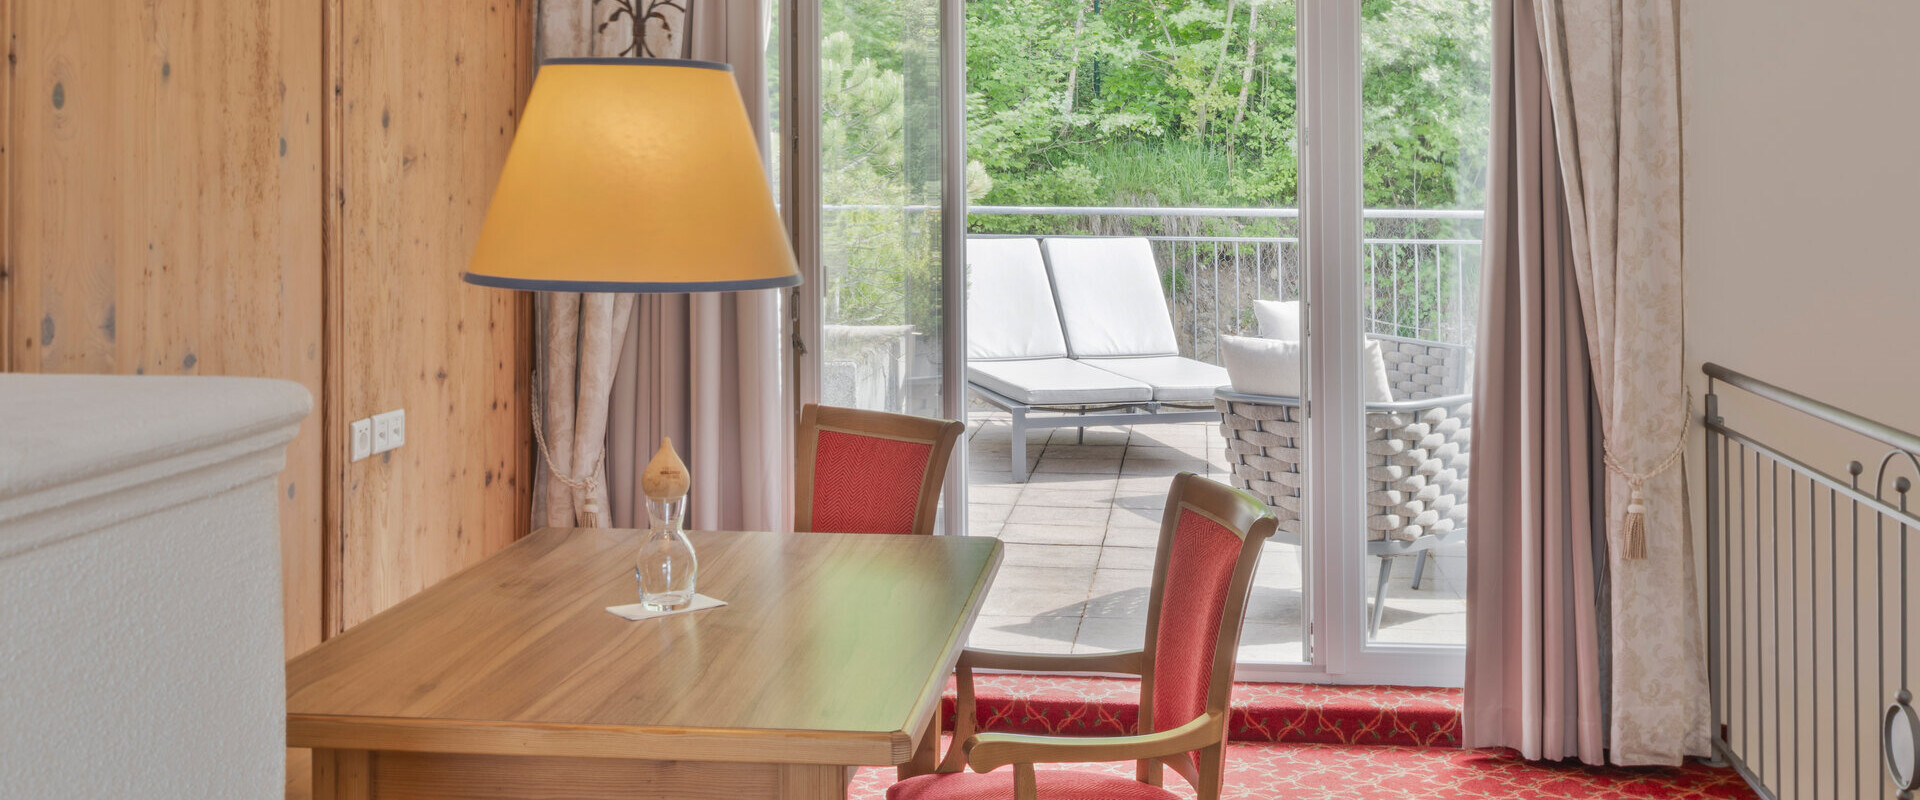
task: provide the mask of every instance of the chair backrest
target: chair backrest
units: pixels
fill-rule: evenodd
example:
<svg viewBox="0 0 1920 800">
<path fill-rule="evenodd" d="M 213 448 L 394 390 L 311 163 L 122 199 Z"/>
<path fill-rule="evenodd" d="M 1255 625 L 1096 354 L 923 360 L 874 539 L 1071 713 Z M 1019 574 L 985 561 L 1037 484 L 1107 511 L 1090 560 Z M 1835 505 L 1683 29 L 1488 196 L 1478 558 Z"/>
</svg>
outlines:
<svg viewBox="0 0 1920 800">
<path fill-rule="evenodd" d="M 968 289 L 967 308 L 968 360 L 980 361 L 1066 357 L 1068 351 L 1051 284 L 1037 238 L 970 238 L 967 243 Z"/>
<path fill-rule="evenodd" d="M 1167 499 L 1154 570 L 1147 621 L 1140 719 L 1141 731 L 1155 732 L 1180 727 L 1204 713 L 1227 714 L 1240 634 L 1253 573 L 1263 543 L 1276 529 L 1277 519 L 1263 503 L 1248 494 L 1184 471 L 1175 477 Z M 1200 775 L 1195 787 L 1202 797 L 1217 796 L 1224 755 L 1220 746 L 1186 754 Z"/>
<path fill-rule="evenodd" d="M 1385 363 L 1392 395 L 1395 401 L 1423 400 L 1462 394 L 1471 390 L 1473 357 L 1470 346 L 1370 333 L 1368 338 L 1379 342 Z"/>
<path fill-rule="evenodd" d="M 928 534 L 933 531 L 937 506 L 952 449 L 965 425 L 960 422 L 846 408 L 808 404 L 803 409 L 796 447 L 795 531 L 806 532 Z"/>
<path fill-rule="evenodd" d="M 1075 358 L 1094 358 L 1179 355 L 1179 348 L 1152 247 L 1145 238 L 1048 238 L 1043 241 L 1048 266 L 1059 303 L 1068 351 Z"/>
</svg>

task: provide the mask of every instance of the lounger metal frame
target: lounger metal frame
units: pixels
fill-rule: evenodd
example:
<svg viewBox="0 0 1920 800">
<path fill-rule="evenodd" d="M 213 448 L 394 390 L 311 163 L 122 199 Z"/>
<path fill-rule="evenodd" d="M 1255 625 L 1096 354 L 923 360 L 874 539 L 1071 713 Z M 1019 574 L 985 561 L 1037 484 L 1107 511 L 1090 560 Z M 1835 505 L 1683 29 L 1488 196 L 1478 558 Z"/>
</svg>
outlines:
<svg viewBox="0 0 1920 800">
<path fill-rule="evenodd" d="M 1026 432 L 1035 429 L 1080 428 L 1082 436 L 1087 427 L 1128 427 L 1140 424 L 1201 422 L 1220 422 L 1221 416 L 1208 400 L 1205 406 L 1163 401 L 1149 401 L 1103 404 L 1038 405 L 1021 403 L 976 383 L 970 382 L 966 386 L 973 395 L 1011 413 L 1011 469 L 1013 481 L 1019 483 L 1027 482 Z M 1059 411 L 1063 415 L 1029 416 L 1033 411 Z"/>
</svg>

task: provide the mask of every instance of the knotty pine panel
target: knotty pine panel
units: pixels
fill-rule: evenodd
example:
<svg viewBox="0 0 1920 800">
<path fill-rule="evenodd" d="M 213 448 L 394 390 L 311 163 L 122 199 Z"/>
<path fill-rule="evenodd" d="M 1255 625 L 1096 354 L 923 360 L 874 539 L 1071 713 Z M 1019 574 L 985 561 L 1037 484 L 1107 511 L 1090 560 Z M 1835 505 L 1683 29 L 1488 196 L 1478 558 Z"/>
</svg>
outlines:
<svg viewBox="0 0 1920 800">
<path fill-rule="evenodd" d="M 4 332 L 0 337 L 7 368 L 21 371 L 265 376 L 299 381 L 320 401 L 322 380 L 321 140 L 322 96 L 320 0 L 153 0 L 110 4 L 5 0 L 0 7 L 12 67 L 5 83 L 4 162 Z M 322 425 L 315 414 L 291 445 L 279 488 L 288 654 L 319 643 L 322 630 Z"/>
<path fill-rule="evenodd" d="M 403 447 L 353 464 L 345 459 L 346 437 L 338 437 L 337 570 L 328 576 L 330 628 L 341 631 L 499 549 L 526 533 L 531 482 L 528 376 L 532 361 L 530 296 L 460 282 L 530 84 L 531 0 L 466 3 L 330 0 L 329 81 L 334 88 L 327 158 L 333 162 L 328 242 L 330 281 L 337 302 L 327 332 L 338 402 L 328 417 L 338 424 L 400 407 L 407 410 L 407 442 Z"/>
</svg>

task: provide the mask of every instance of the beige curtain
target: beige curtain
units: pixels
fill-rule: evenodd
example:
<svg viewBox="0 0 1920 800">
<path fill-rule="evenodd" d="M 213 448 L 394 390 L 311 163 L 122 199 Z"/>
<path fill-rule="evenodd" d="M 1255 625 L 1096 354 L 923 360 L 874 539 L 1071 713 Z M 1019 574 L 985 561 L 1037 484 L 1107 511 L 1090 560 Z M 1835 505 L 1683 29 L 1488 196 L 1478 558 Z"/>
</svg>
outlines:
<svg viewBox="0 0 1920 800">
<path fill-rule="evenodd" d="M 1599 429 L 1579 297 L 1576 289 L 1552 114 L 1531 0 L 1500 0 L 1494 9 L 1493 132 L 1475 392 L 1475 464 L 1468 505 L 1474 512 L 1469 540 L 1468 631 L 1464 732 L 1467 747 L 1512 747 L 1528 759 L 1605 761 L 1603 630 L 1605 574 L 1604 468 L 1598 465 Z"/>
<path fill-rule="evenodd" d="M 791 397 L 779 290 L 722 294 L 664 295 L 548 294 L 541 296 L 538 394 L 550 468 L 537 475 L 533 515 L 536 526 L 587 525 L 583 510 L 596 509 L 598 524 L 633 528 L 646 522 L 636 503 L 638 473 L 663 437 L 671 436 L 693 472 L 690 524 L 711 528 L 779 530 L 790 526 Z M 688 36 L 693 58 L 731 63 L 753 120 L 766 120 L 764 50 L 768 20 L 763 2 L 695 0 L 692 19 L 683 19 L 674 5 L 640 0 L 629 5 L 666 16 L 646 29 L 652 55 L 677 55 Z M 541 0 L 537 20 L 538 58 L 632 56 L 632 20 L 615 0 Z"/>
<path fill-rule="evenodd" d="M 618 526 L 645 526 L 644 512 L 638 509 L 638 474 L 663 438 L 671 436 L 693 475 L 688 524 L 707 529 L 790 530 L 793 408 L 783 289 L 745 292 L 641 296 L 614 383 L 608 440 L 612 523 Z M 758 0 L 696 0 L 692 8 L 692 58 L 730 63 L 753 123 L 764 126 L 767 115 L 764 53 L 768 28 L 767 6 Z"/>
<path fill-rule="evenodd" d="M 1565 185 L 1571 247 L 1607 456 L 1612 628 L 1610 759 L 1622 765 L 1678 764 L 1684 756 L 1708 754 L 1709 709 L 1684 472 L 1678 465 L 1691 412 L 1684 392 L 1682 350 L 1681 153 L 1677 0 L 1534 0 Z M 1644 510 L 1645 557 L 1633 557 L 1623 515 L 1636 493 Z"/>
<path fill-rule="evenodd" d="M 606 526 L 610 521 L 605 459 L 609 404 L 616 369 L 635 307 L 634 294 L 541 293 L 536 300 L 538 344 L 536 348 L 535 415 L 542 448 L 540 469 L 536 470 L 532 516 L 535 527 Z M 598 13 L 590 0 L 542 0 L 537 13 L 535 58 L 613 56 L 630 42 L 631 28 L 625 21 L 599 30 L 604 13 Z"/>
</svg>

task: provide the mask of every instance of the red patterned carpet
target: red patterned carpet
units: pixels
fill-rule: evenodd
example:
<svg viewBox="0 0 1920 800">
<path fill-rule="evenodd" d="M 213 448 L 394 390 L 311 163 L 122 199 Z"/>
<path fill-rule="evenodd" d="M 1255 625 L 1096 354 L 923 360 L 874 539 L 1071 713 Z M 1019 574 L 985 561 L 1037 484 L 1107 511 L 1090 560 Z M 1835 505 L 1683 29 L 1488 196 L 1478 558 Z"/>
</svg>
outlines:
<svg viewBox="0 0 1920 800">
<path fill-rule="evenodd" d="M 1605 768 L 1525 762 L 1510 750 L 1459 751 L 1459 691 L 1395 687 L 1346 687 L 1285 684 L 1238 684 L 1235 689 L 1225 797 L 1300 800 L 1560 800 L 1753 798 L 1752 792 L 1734 772 L 1693 763 L 1679 768 Z M 983 727 L 994 730 L 1065 735 L 1107 735 L 1131 732 L 1138 708 L 1136 680 L 1042 676 L 982 675 L 976 683 Z M 892 769 L 865 768 L 856 777 L 849 796 L 861 800 L 881 800 L 895 776 Z M 1079 767 L 1130 777 L 1132 763 L 1083 765 Z M 1169 773 L 1166 787 L 1183 797 L 1194 797 L 1186 782 Z"/>
<path fill-rule="evenodd" d="M 1461 695 L 1460 690 L 1381 686 L 1331 686 L 1300 684 L 1238 683 L 1233 693 L 1230 737 L 1233 741 L 1405 746 L 1454 748 L 1459 746 Z M 1123 735 L 1132 731 L 1137 718 L 1138 681 L 1129 679 L 1023 675 L 976 675 L 976 696 L 982 730 L 1061 735 Z M 950 691 L 944 707 L 950 730 L 954 703 Z"/>
<path fill-rule="evenodd" d="M 1588 768 L 1523 762 L 1510 751 L 1467 751 L 1435 748 L 1309 744 L 1233 744 L 1229 746 L 1225 798 L 1281 798 L 1288 800 L 1601 800 L 1617 799 L 1700 800 L 1755 797 L 1732 770 L 1709 768 L 1696 763 L 1673 769 Z M 895 776 L 892 769 L 864 768 L 857 776 L 848 796 L 857 800 L 881 800 Z M 1133 764 L 1129 763 L 1079 765 L 1083 768 L 1131 776 Z M 1166 787 L 1186 799 L 1195 796 L 1183 780 L 1169 772 Z"/>
</svg>

